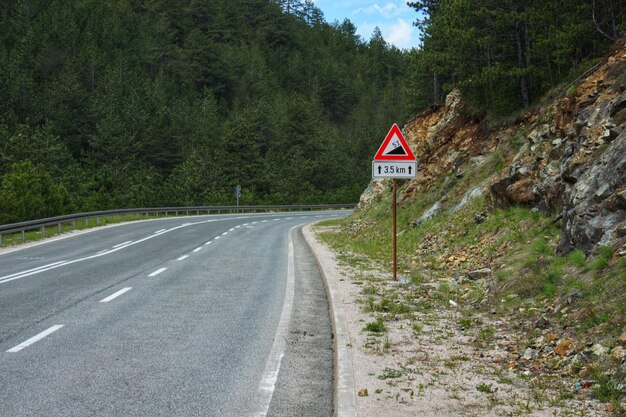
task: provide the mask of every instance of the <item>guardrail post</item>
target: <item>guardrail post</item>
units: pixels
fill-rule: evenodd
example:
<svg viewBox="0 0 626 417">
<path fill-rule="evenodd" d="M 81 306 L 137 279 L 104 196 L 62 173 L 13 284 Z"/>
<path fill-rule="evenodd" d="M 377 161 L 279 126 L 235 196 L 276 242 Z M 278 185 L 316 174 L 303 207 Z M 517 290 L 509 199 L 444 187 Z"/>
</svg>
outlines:
<svg viewBox="0 0 626 417">
<path fill-rule="evenodd" d="M 42 226 L 41 228 L 41 232 L 42 238 L 45 237 L 45 226 Z"/>
<path fill-rule="evenodd" d="M 61 234 L 62 228 L 62 227 L 61 223 L 58 223 L 57 227 L 58 229 L 58 233 Z"/>
<path fill-rule="evenodd" d="M 99 225 L 99 217 L 96 217 L 96 225 Z"/>
<path fill-rule="evenodd" d="M 72 228 L 75 229 L 76 229 L 76 221 L 74 221 L 76 220 L 72 221 Z"/>
<path fill-rule="evenodd" d="M 23 230 L 21 230 L 21 239 L 23 243 L 25 240 L 25 231 Z"/>
</svg>

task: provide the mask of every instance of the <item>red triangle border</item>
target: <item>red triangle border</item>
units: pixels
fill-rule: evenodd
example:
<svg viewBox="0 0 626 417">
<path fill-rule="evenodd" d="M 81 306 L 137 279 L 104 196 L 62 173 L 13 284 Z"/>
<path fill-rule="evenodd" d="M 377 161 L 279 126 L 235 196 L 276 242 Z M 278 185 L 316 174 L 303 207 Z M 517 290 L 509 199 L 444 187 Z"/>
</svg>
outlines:
<svg viewBox="0 0 626 417">
<path fill-rule="evenodd" d="M 374 158 L 375 161 L 415 161 L 416 159 L 410 147 L 404 137 L 400 129 L 396 123 L 394 123 L 386 137 L 379 148 Z M 404 150 L 406 151 L 407 155 L 383 155 L 383 153 L 388 144 L 394 136 L 394 134 L 398 137 Z"/>
</svg>

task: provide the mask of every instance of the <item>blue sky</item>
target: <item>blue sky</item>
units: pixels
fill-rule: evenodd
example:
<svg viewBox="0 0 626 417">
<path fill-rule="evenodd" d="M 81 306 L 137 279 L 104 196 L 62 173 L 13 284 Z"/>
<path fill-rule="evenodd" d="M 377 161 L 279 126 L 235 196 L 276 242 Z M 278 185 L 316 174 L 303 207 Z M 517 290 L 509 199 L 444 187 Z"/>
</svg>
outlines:
<svg viewBox="0 0 626 417">
<path fill-rule="evenodd" d="M 379 27 L 386 41 L 402 49 L 408 49 L 419 46 L 419 34 L 417 29 L 413 24 L 417 17 L 417 12 L 406 4 L 406 0 L 314 0 L 316 5 L 323 11 L 326 21 L 331 23 L 335 20 L 341 21 L 345 18 L 349 19 L 356 25 L 358 34 L 365 40 L 369 40 L 375 27 Z"/>
</svg>

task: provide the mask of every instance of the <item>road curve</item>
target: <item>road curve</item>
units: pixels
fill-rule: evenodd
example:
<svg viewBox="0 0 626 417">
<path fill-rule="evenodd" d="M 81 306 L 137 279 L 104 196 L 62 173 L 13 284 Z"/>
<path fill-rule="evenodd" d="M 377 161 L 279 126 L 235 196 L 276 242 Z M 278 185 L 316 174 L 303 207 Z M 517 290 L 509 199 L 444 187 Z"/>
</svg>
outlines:
<svg viewBox="0 0 626 417">
<path fill-rule="evenodd" d="M 146 221 L 108 228 L 0 255 L 0 416 L 255 416 L 278 415 L 293 408 L 290 378 L 301 378 L 295 358 L 304 348 L 293 336 L 308 326 L 323 304 L 310 259 L 302 244 L 298 226 L 326 218 L 346 215 L 346 211 L 255 215 L 202 216 Z M 322 410 L 304 410 L 302 415 L 327 415 L 333 405 Z M 316 343 L 331 345 L 324 338 L 316 337 Z M 325 331 L 317 328 L 308 333 L 323 335 Z M 320 359 L 308 358 L 309 369 Z M 312 298 L 317 300 L 302 314 Z M 289 364 L 279 373 L 282 361 Z M 332 365 L 329 371 L 332 391 Z"/>
</svg>

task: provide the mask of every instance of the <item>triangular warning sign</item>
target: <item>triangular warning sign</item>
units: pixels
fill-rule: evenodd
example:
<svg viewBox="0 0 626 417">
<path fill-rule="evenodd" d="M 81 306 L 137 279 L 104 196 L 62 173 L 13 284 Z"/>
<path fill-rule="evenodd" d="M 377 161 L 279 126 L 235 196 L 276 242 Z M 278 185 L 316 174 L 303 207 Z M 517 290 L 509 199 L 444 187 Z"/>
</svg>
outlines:
<svg viewBox="0 0 626 417">
<path fill-rule="evenodd" d="M 385 139 L 379 148 L 374 158 L 375 161 L 414 161 L 416 159 L 408 144 L 402 134 L 397 124 L 394 124 L 387 135 Z"/>
</svg>

